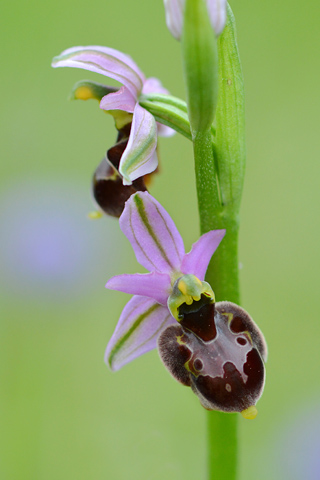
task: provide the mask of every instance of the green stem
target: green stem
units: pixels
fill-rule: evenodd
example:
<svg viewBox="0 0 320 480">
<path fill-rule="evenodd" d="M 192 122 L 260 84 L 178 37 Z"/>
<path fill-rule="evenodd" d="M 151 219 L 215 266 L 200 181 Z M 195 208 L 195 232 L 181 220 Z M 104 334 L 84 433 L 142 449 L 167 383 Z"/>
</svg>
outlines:
<svg viewBox="0 0 320 480">
<path fill-rule="evenodd" d="M 187 93 L 188 114 L 194 150 L 196 182 L 200 220 L 201 234 L 216 229 L 226 229 L 226 235 L 215 253 L 207 271 L 206 279 L 214 290 L 217 301 L 227 300 L 239 304 L 238 241 L 239 220 L 238 216 L 242 191 L 245 163 L 244 107 L 243 79 L 236 37 L 234 17 L 229 6 L 227 23 L 217 43 L 212 30 L 204 0 L 186 0 L 182 41 L 183 62 Z M 208 480 L 236 480 L 237 472 L 237 414 L 229 414 L 218 412 L 208 412 Z M 216 127 L 213 140 L 212 123 L 214 119 Z"/>
<path fill-rule="evenodd" d="M 211 129 L 204 132 L 196 132 L 193 136 L 193 141 L 196 181 L 196 185 L 198 200 L 198 205 L 200 217 L 200 229 L 202 234 L 214 229 L 216 224 L 216 219 L 219 215 L 221 205 L 217 178 L 212 146 L 212 138 Z"/>
<path fill-rule="evenodd" d="M 196 133 L 193 140 L 194 146 L 195 167 L 201 234 L 214 229 L 226 228 L 226 234 L 221 244 L 215 253 L 208 268 L 206 278 L 214 290 L 217 301 L 226 300 L 239 303 L 238 251 L 238 216 L 233 210 L 221 204 L 214 159 L 212 151 L 211 138 L 211 132 Z M 208 480 L 235 480 L 237 476 L 237 414 L 230 414 L 214 411 L 208 411 L 207 415 L 208 435 Z"/>
<path fill-rule="evenodd" d="M 207 411 L 208 459 L 208 480 L 235 480 L 237 477 L 238 449 L 238 414 L 228 414 L 216 411 Z M 226 216 L 221 216 L 220 221 L 219 228 L 226 228 L 226 235 L 211 261 L 207 272 L 206 279 L 212 287 L 215 293 L 217 301 L 226 300 L 239 304 L 240 302 L 239 286 L 238 263 L 238 228 L 239 224 L 236 218 L 231 219 Z"/>
<path fill-rule="evenodd" d="M 226 300 L 240 305 L 239 278 L 238 245 L 239 220 L 235 214 L 230 216 L 226 214 L 222 214 L 218 218 L 215 224 L 214 229 L 221 228 L 226 229 L 226 234 L 221 244 L 213 256 L 208 268 L 206 278 L 212 287 L 215 293 L 216 301 L 222 301 Z"/>
<path fill-rule="evenodd" d="M 237 478 L 237 451 L 238 437 L 237 433 L 238 419 L 238 414 L 228 414 L 217 411 L 207 411 L 207 426 L 208 448 L 208 480 L 233 480 Z"/>
</svg>

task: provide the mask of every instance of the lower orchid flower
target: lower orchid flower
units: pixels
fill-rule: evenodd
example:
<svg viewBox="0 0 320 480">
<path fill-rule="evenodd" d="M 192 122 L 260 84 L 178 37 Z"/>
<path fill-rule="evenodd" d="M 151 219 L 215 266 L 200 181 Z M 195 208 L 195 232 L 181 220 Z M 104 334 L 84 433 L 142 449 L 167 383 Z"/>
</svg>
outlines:
<svg viewBox="0 0 320 480">
<path fill-rule="evenodd" d="M 204 278 L 210 260 L 225 234 L 225 230 L 213 230 L 201 236 L 189 253 L 185 253 L 183 241 L 172 219 L 160 204 L 147 192 L 138 192 L 130 197 L 119 220 L 121 228 L 133 247 L 138 262 L 151 272 L 146 274 L 126 274 L 113 277 L 107 283 L 105 287 L 135 295 L 124 308 L 106 351 L 105 360 L 112 370 L 117 370 L 127 363 L 158 346 L 160 357 L 171 374 L 183 384 L 192 388 L 205 408 L 231 412 L 241 412 L 247 418 L 254 418 L 256 414 L 255 404 L 262 394 L 265 374 L 264 363 L 267 351 L 263 335 L 248 314 L 241 308 L 230 302 L 215 302 L 214 292 Z"/>
<path fill-rule="evenodd" d="M 125 116 L 125 123 L 132 123 L 127 145 L 121 158 L 119 169 L 124 185 L 131 185 L 134 180 L 152 172 L 157 168 L 158 162 L 156 150 L 157 142 L 157 134 L 164 136 L 171 136 L 175 132 L 170 128 L 157 122 L 152 114 L 138 104 L 140 95 L 153 93 L 168 94 L 168 92 L 157 78 L 147 78 L 132 59 L 127 55 L 117 50 L 108 47 L 94 46 L 80 47 L 72 47 L 62 52 L 60 56 L 54 58 L 52 67 L 71 67 L 84 69 L 101 74 L 114 79 L 123 85 L 119 90 L 89 81 L 82 82 L 76 85 L 73 98 L 84 99 L 95 98 L 100 100 L 100 108 L 111 113 L 115 117 L 117 126 L 118 121 L 122 122 Z M 124 116 L 121 112 L 128 112 Z"/>
</svg>

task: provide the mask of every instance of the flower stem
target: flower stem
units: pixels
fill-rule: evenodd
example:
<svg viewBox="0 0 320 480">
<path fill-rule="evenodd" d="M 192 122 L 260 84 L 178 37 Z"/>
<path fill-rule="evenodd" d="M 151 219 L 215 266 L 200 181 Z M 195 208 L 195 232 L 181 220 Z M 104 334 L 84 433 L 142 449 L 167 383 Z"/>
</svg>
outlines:
<svg viewBox="0 0 320 480">
<path fill-rule="evenodd" d="M 201 234 L 213 229 L 226 229 L 226 234 L 221 244 L 215 253 L 208 267 L 206 279 L 213 288 L 217 301 L 226 300 L 240 304 L 238 256 L 239 211 L 244 177 L 245 157 L 244 108 L 243 79 L 235 31 L 235 21 L 231 10 L 228 5 L 228 21 L 223 33 L 220 37 L 218 43 L 219 67 L 219 91 L 218 104 L 215 117 L 216 129 L 214 143 L 210 131 L 193 133 L 196 180 Z M 237 480 L 237 464 L 238 438 L 237 431 L 238 415 L 212 411 L 207 412 L 208 462 L 208 480 Z"/>
<path fill-rule="evenodd" d="M 195 163 L 196 185 L 198 200 L 198 204 L 200 219 L 200 224 L 201 234 L 202 234 L 219 227 L 214 227 L 216 218 L 219 214 L 221 205 L 220 200 L 218 184 L 212 146 L 212 138 L 211 131 L 209 130 L 203 132 L 196 132 L 193 136 L 194 157 Z"/>
<path fill-rule="evenodd" d="M 238 450 L 238 414 L 228 414 L 216 411 L 207 411 L 208 458 L 208 480 L 236 480 L 237 476 Z M 239 286 L 238 263 L 238 223 L 237 219 L 222 219 L 219 227 L 226 228 L 226 235 L 223 242 L 215 253 L 207 271 L 206 279 L 212 287 L 215 293 L 217 301 L 226 300 L 239 304 L 240 302 Z"/>
<path fill-rule="evenodd" d="M 201 234 L 214 229 L 226 229 L 226 235 L 215 253 L 207 271 L 206 279 L 214 290 L 217 302 L 225 300 L 240 304 L 239 287 L 238 248 L 239 212 L 243 184 L 245 165 L 244 98 L 243 78 L 236 37 L 235 22 L 231 8 L 227 6 L 227 23 L 217 43 L 213 35 L 204 2 L 200 0 L 187 0 L 184 17 L 184 31 L 182 39 L 182 52 L 187 91 L 187 99 L 190 127 L 194 150 L 196 182 Z M 237 480 L 237 415 L 211 411 L 207 415 L 208 425 L 208 480 Z M 212 118 L 215 123 L 215 130 L 211 126 Z"/>
<path fill-rule="evenodd" d="M 201 234 L 213 229 L 226 228 L 226 234 L 223 241 L 214 255 L 208 268 L 206 278 L 214 290 L 217 301 L 226 300 L 239 303 L 238 251 L 238 215 L 220 204 L 220 195 L 212 150 L 208 141 L 212 142 L 210 131 L 203 134 L 198 133 L 193 140 L 198 201 L 200 220 Z M 230 414 L 214 411 L 207 411 L 208 442 L 208 480 L 235 480 L 237 476 L 237 414 Z"/>
<path fill-rule="evenodd" d="M 237 478 L 237 446 L 238 442 L 237 429 L 238 418 L 237 414 L 228 414 L 216 411 L 208 411 L 207 414 L 208 458 L 208 480 L 233 480 Z"/>
</svg>

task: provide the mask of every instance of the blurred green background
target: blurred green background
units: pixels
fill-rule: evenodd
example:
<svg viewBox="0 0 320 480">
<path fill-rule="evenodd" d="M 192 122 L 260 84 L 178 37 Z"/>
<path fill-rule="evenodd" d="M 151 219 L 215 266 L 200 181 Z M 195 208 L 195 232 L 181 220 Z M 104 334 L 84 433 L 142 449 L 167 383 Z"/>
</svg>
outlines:
<svg viewBox="0 0 320 480">
<path fill-rule="evenodd" d="M 115 137 L 112 119 L 102 113 L 95 102 L 66 102 L 68 94 L 75 81 L 88 78 L 104 82 L 104 78 L 76 69 L 50 69 L 51 58 L 72 45 L 108 45 L 130 54 L 147 76 L 159 77 L 172 94 L 185 98 L 179 45 L 166 30 L 162 0 L 108 1 L 64 1 L 46 2 L 13 0 L 2 5 L 1 21 L 2 70 L 1 91 L 1 241 L 0 408 L 0 480 L 126 480 L 202 480 L 205 475 L 205 412 L 192 392 L 176 383 L 164 369 L 155 350 L 112 375 L 103 362 L 104 350 L 129 295 L 104 290 L 105 281 L 114 274 L 142 271 L 114 219 L 89 221 L 85 215 L 94 208 L 89 194 L 91 175 Z M 319 121 L 319 2 L 232 0 L 245 78 L 248 161 L 242 208 L 240 246 L 242 302 L 264 332 L 269 346 L 266 390 L 258 405 L 259 416 L 252 422 L 239 418 L 241 441 L 241 480 L 315 480 L 320 478 L 319 347 L 320 324 L 316 315 L 319 287 L 319 152 L 320 148 Z M 187 250 L 198 237 L 198 225 L 191 143 L 177 136 L 160 140 L 161 170 L 150 191 L 169 210 L 184 238 Z"/>
</svg>

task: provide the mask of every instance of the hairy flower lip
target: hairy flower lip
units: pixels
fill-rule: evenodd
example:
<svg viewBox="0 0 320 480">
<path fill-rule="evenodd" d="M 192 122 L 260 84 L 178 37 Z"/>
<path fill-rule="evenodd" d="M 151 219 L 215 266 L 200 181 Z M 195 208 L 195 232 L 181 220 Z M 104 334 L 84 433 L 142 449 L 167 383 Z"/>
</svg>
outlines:
<svg viewBox="0 0 320 480">
<path fill-rule="evenodd" d="M 202 235 L 186 255 L 182 239 L 173 221 L 164 208 L 147 192 L 139 192 L 129 197 L 119 221 L 121 229 L 131 243 L 138 262 L 150 272 L 145 274 L 121 275 L 112 278 L 106 283 L 106 288 L 122 291 L 134 295 L 121 314 L 117 327 L 107 347 L 105 358 L 106 362 L 113 370 L 117 370 L 130 361 L 157 346 L 157 339 L 161 332 L 168 326 L 177 323 L 170 313 L 167 305 L 169 297 L 172 291 L 172 279 L 182 277 L 189 274 L 194 275 L 202 283 L 208 265 L 213 253 L 218 247 L 225 234 L 225 230 L 215 230 Z"/>
<path fill-rule="evenodd" d="M 245 418 L 254 418 L 258 412 L 254 406 L 262 395 L 265 381 L 265 372 L 264 361 L 266 361 L 267 349 L 263 335 L 252 319 L 244 309 L 230 302 L 220 302 L 200 306 L 203 316 L 190 315 L 187 310 L 182 323 L 167 327 L 160 335 L 158 339 L 158 348 L 161 360 L 174 378 L 186 386 L 190 386 L 205 409 L 242 413 Z M 233 331 L 231 323 L 236 320 L 237 331 Z"/>
</svg>

